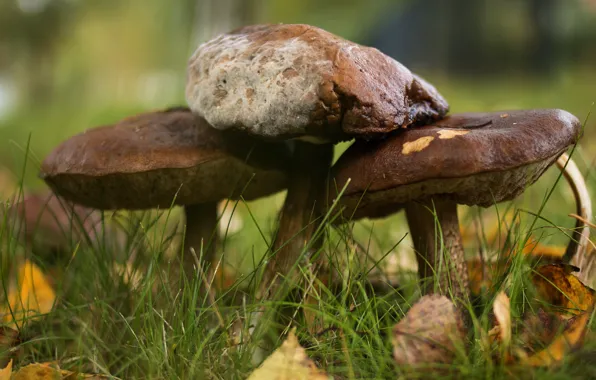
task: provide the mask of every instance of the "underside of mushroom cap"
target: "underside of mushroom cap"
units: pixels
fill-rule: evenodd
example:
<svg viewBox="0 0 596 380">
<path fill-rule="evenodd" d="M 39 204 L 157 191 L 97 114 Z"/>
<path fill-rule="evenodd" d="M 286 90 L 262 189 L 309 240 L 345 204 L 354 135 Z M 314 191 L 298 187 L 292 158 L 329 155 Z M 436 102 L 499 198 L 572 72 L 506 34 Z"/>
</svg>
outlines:
<svg viewBox="0 0 596 380">
<path fill-rule="evenodd" d="M 355 217 L 378 217 L 387 215 L 406 202 L 438 195 L 451 199 L 460 204 L 489 206 L 497 202 L 513 199 L 539 178 L 542 174 L 579 136 L 581 125 L 576 117 L 563 110 L 529 110 L 525 111 L 506 111 L 490 113 L 472 113 L 451 115 L 433 125 L 397 132 L 386 140 L 370 142 L 356 141 L 339 159 L 332 170 L 335 186 L 340 189 L 351 178 L 340 203 L 355 213 Z"/>
<path fill-rule="evenodd" d="M 211 127 L 203 120 L 193 115 L 188 108 L 179 107 L 162 111 L 145 113 L 124 119 L 114 125 L 94 128 L 72 137 L 61 144 L 43 161 L 40 175 L 56 193 L 74 202 L 99 209 L 132 209 L 169 208 L 172 204 L 183 205 L 217 201 L 226 198 L 234 198 L 241 195 L 248 200 L 268 195 L 284 189 L 286 180 L 286 166 L 290 156 L 289 147 L 285 144 L 267 143 L 232 133 L 219 131 Z"/>
<path fill-rule="evenodd" d="M 412 73 L 404 66 L 376 49 L 351 42 L 316 27 L 300 24 L 251 25 L 220 36 L 199 46 L 189 62 L 186 95 L 187 101 L 192 111 L 203 117 L 214 127 L 220 129 L 237 129 L 266 138 L 278 139 L 299 138 L 314 142 L 335 142 L 356 137 L 368 139 L 415 124 L 426 124 L 444 116 L 448 110 L 448 104 L 432 85 Z"/>
</svg>

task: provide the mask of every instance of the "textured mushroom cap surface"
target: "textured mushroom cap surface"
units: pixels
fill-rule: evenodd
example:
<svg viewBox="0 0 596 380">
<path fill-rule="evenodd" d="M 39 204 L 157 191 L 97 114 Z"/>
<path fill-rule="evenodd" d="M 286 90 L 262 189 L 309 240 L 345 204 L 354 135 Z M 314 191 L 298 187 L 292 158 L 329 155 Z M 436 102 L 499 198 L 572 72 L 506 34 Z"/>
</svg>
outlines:
<svg viewBox="0 0 596 380">
<path fill-rule="evenodd" d="M 163 111 L 145 113 L 124 119 L 114 125 L 97 127 L 72 137 L 61 144 L 43 161 L 40 175 L 57 194 L 77 203 L 100 209 L 131 209 L 168 208 L 172 203 L 182 205 L 216 201 L 241 195 L 246 199 L 255 199 L 284 189 L 286 178 L 285 171 L 290 155 L 288 145 L 268 143 L 226 132 L 219 131 L 211 127 L 203 120 L 193 115 L 188 108 L 179 107 Z"/>
<path fill-rule="evenodd" d="M 564 110 L 531 110 L 454 114 L 432 125 L 400 131 L 385 140 L 369 142 L 357 141 L 341 156 L 332 169 L 332 174 L 339 190 L 351 179 L 340 202 L 358 217 L 375 217 L 388 215 L 405 202 L 422 199 L 430 196 L 443 195 L 461 204 L 489 206 L 497 202 L 513 199 L 539 178 L 542 174 L 579 136 L 581 125 L 576 117 Z"/>
<path fill-rule="evenodd" d="M 335 142 L 353 137 L 369 138 L 414 124 L 426 124 L 445 115 L 448 110 L 448 104 L 432 85 L 412 73 L 404 66 L 376 49 L 356 44 L 313 26 L 298 24 L 277 24 L 248 26 L 217 37 L 199 46 L 189 61 L 186 91 L 186 99 L 191 109 L 218 129 L 238 129 L 267 138 L 301 138 L 308 141 Z"/>
</svg>

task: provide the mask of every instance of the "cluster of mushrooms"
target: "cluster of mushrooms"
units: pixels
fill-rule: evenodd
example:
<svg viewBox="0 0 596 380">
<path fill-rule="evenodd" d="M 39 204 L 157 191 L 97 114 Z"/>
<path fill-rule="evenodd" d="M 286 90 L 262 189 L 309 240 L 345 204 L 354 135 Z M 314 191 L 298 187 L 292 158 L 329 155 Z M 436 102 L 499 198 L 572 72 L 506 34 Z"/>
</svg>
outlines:
<svg viewBox="0 0 596 380">
<path fill-rule="evenodd" d="M 225 199 L 251 200 L 288 190 L 258 296 L 265 299 L 273 296 L 298 262 L 316 255 L 322 246 L 319 234 L 314 234 L 334 201 L 344 220 L 383 217 L 405 208 L 422 278 L 426 280 L 425 292 L 441 293 L 462 301 L 468 297 L 468 281 L 456 209 L 458 204 L 488 206 L 515 198 L 539 178 L 580 137 L 579 119 L 565 111 L 555 109 L 507 111 L 487 113 L 448 114 L 449 104 L 432 85 L 377 49 L 362 46 L 310 25 L 277 24 L 248 26 L 217 37 L 200 45 L 189 61 L 186 88 L 187 107 L 178 107 L 132 116 L 111 125 L 90 129 L 63 142 L 42 163 L 41 176 L 56 194 L 78 204 L 102 210 L 185 207 L 186 228 L 183 253 L 186 261 L 190 250 L 201 251 L 203 263 L 212 260 L 216 247 L 217 203 Z M 332 163 L 334 143 L 356 140 L 336 162 Z M 194 259 L 189 258 L 187 267 L 192 268 Z"/>
</svg>

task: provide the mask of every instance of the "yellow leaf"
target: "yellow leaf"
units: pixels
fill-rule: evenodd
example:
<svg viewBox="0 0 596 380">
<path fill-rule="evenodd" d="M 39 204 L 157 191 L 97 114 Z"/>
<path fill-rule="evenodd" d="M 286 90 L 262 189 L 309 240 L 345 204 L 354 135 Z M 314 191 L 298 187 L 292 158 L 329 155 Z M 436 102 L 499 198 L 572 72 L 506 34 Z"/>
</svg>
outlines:
<svg viewBox="0 0 596 380">
<path fill-rule="evenodd" d="M 261 365 L 261 366 L 252 373 L 247 380 L 326 380 L 330 378 L 322 371 L 317 368 L 312 360 L 307 356 L 304 348 L 300 346 L 293 329 L 289 334 L 287 338 L 278 349 L 271 354 Z"/>
<path fill-rule="evenodd" d="M 7 298 L 10 308 L 5 306 L 0 309 L 3 322 L 10 325 L 21 324 L 26 320 L 30 320 L 34 316 L 47 313 L 51 310 L 54 304 L 56 296 L 54 291 L 48 282 L 43 272 L 34 264 L 27 259 L 19 270 L 16 287 L 14 287 L 10 290 Z"/>
<path fill-rule="evenodd" d="M 589 322 L 590 312 L 584 312 L 570 320 L 564 332 L 558 337 L 546 348 L 527 358 L 522 358 L 522 362 L 528 365 L 535 366 L 551 366 L 560 363 L 568 353 L 580 347 L 583 343 L 583 339 L 587 330 L 588 320 Z"/>
<path fill-rule="evenodd" d="M 61 379 L 62 377 L 59 371 L 46 365 L 40 364 L 31 364 L 21 368 L 12 376 L 12 380 L 30 380 Z"/>
<path fill-rule="evenodd" d="M 532 280 L 538 293 L 539 298 L 547 302 L 556 307 L 564 309 L 568 314 L 577 315 L 591 308 L 594 303 L 595 297 L 594 291 L 586 286 L 572 273 L 578 269 L 570 265 L 562 264 L 549 264 L 537 268 L 535 272 L 532 276 Z"/>
<path fill-rule="evenodd" d="M 11 359 L 5 368 L 1 369 L 0 372 L 0 380 L 9 380 L 11 379 L 12 371 L 12 359 Z"/>
</svg>

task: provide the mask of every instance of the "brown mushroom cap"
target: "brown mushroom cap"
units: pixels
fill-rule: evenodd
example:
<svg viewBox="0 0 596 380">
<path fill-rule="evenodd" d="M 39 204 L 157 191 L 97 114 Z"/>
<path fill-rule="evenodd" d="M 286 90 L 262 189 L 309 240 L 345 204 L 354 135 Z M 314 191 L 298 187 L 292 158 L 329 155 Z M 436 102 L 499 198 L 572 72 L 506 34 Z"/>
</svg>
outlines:
<svg viewBox="0 0 596 380">
<path fill-rule="evenodd" d="M 446 115 L 449 106 L 434 87 L 412 73 L 404 66 L 376 49 L 351 42 L 316 27 L 298 24 L 249 25 L 218 37 L 199 46 L 189 62 L 186 96 L 190 108 L 217 129 L 238 129 L 261 137 L 278 139 L 302 138 L 308 141 L 335 142 L 353 137 L 370 138 L 415 124 L 425 124 Z"/>
<path fill-rule="evenodd" d="M 460 204 L 489 206 L 493 203 L 512 199 L 537 180 L 548 167 L 579 137 L 580 123 L 576 117 L 563 110 L 524 110 L 487 113 L 469 113 L 452 115 L 432 125 L 401 131 L 383 141 L 366 142 L 358 140 L 342 155 L 333 168 L 332 173 L 338 188 L 342 188 L 350 177 L 351 181 L 343 195 L 342 202 L 352 212 L 357 208 L 354 217 L 383 216 L 395 211 L 397 207 L 407 202 L 441 194 Z"/>
<path fill-rule="evenodd" d="M 288 145 L 266 143 L 242 136 L 219 131 L 211 127 L 203 120 L 192 115 L 188 108 L 179 107 L 162 111 L 145 113 L 124 119 L 114 125 L 98 127 L 74 136 L 61 144 L 43 161 L 40 175 L 56 193 L 77 203 L 100 209 L 132 209 L 169 208 L 175 198 L 175 204 L 186 205 L 217 201 L 226 198 L 233 198 L 241 195 L 248 200 L 271 194 L 283 189 L 286 181 L 285 166 L 289 160 L 290 154 Z"/>
</svg>

